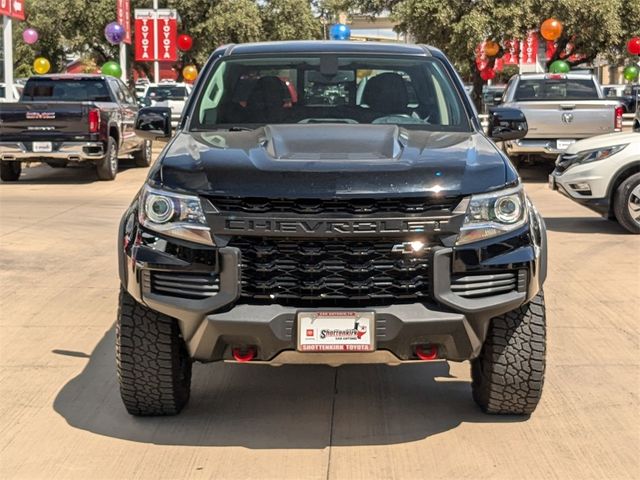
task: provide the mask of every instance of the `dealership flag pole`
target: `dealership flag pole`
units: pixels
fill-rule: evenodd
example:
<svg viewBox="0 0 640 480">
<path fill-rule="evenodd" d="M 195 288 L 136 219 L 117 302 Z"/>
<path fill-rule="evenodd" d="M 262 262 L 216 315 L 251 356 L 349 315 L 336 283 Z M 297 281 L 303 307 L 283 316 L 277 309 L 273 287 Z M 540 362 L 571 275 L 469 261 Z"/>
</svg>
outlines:
<svg viewBox="0 0 640 480">
<path fill-rule="evenodd" d="M 13 73 L 13 53 L 12 30 L 12 18 L 7 15 L 3 15 L 3 43 L 4 51 L 5 99 L 9 102 L 14 101 L 13 94 L 13 86 L 14 82 Z"/>
<path fill-rule="evenodd" d="M 158 57 L 158 0 L 153 0 L 154 18 L 154 40 L 153 38 L 155 48 L 154 63 L 154 82 L 159 85 L 160 81 L 160 71 Z"/>
</svg>

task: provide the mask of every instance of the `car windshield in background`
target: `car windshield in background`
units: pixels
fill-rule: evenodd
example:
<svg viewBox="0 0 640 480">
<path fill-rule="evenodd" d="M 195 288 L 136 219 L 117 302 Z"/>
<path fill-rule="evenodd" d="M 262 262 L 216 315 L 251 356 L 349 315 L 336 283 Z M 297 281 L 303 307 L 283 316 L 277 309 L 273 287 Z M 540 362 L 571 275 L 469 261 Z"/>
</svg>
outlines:
<svg viewBox="0 0 640 480">
<path fill-rule="evenodd" d="M 169 100 L 185 100 L 186 97 L 188 97 L 188 90 L 184 87 L 178 87 L 165 86 L 161 87 L 149 87 L 147 92 L 146 97 L 151 100 L 156 100 L 160 99 Z"/>
<path fill-rule="evenodd" d="M 111 102 L 112 100 L 105 81 L 100 79 L 64 80 L 42 79 L 35 79 L 27 82 L 22 97 L 23 100 L 52 101 L 82 101 L 105 102 Z"/>
<path fill-rule="evenodd" d="M 565 78 L 553 79 L 531 79 L 521 80 L 518 85 L 515 95 L 515 101 L 541 101 L 564 100 L 586 100 L 599 99 L 598 91 L 594 82 L 590 79 L 569 79 Z"/>
<path fill-rule="evenodd" d="M 317 56 L 278 58 L 259 57 L 223 60 L 203 87 L 191 127 L 197 130 L 224 128 L 241 125 L 334 123 L 357 124 L 391 124 L 433 130 L 469 131 L 470 127 L 461 99 L 444 67 L 436 59 L 398 58 L 323 55 Z"/>
</svg>

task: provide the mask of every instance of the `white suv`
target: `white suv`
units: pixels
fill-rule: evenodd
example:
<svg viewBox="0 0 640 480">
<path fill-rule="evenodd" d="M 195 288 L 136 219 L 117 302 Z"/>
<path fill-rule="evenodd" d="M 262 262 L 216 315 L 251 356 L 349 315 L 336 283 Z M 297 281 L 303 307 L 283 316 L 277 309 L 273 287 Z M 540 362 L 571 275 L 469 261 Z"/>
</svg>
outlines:
<svg viewBox="0 0 640 480">
<path fill-rule="evenodd" d="M 186 101 L 192 90 L 192 86 L 185 83 L 167 82 L 163 82 L 159 84 L 150 84 L 146 89 L 143 100 L 143 105 L 148 106 L 169 107 L 172 112 L 172 125 L 176 127 L 186 103 Z"/>
<path fill-rule="evenodd" d="M 579 141 L 569 147 L 556 161 L 556 168 L 549 177 L 550 188 L 558 190 L 573 200 L 609 218 L 614 218 L 625 228 L 633 233 L 640 233 L 640 127 L 636 115 L 634 132 L 602 135 Z"/>
</svg>

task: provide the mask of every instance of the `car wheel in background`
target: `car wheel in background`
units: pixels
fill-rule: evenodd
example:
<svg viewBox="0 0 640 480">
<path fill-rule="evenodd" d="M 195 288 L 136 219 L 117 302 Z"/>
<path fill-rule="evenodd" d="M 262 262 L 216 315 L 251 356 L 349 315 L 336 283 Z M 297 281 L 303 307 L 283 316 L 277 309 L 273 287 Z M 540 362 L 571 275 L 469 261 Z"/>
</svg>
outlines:
<svg viewBox="0 0 640 480">
<path fill-rule="evenodd" d="M 96 169 L 99 180 L 114 180 L 117 174 L 118 168 L 118 151 L 116 142 L 113 137 L 109 137 L 106 153 L 104 158 L 96 164 Z"/>
<path fill-rule="evenodd" d="M 640 234 L 640 173 L 636 173 L 622 182 L 615 193 L 614 200 L 614 213 L 617 220 L 624 228 L 633 233 Z"/>
<path fill-rule="evenodd" d="M 141 149 L 133 153 L 133 157 L 136 167 L 147 167 L 151 165 L 152 159 L 152 142 L 146 139 Z"/>
<path fill-rule="evenodd" d="M 118 316 L 116 327 L 116 348 L 117 370 L 122 401 L 130 414 L 137 416 L 149 416 L 174 415 L 180 412 L 187 402 L 190 395 L 192 364 L 176 320 L 163 314 L 154 311 L 139 303 L 121 288 Z"/>
<path fill-rule="evenodd" d="M 492 414 L 511 414 L 522 415 L 531 414 L 535 409 L 540 399 L 542 392 L 545 368 L 546 342 L 546 329 L 544 296 L 541 292 L 528 303 L 513 311 L 492 319 L 487 336 L 480 354 L 471 364 L 473 398 L 484 412 Z"/>
<path fill-rule="evenodd" d="M 2 161 L 0 164 L 0 179 L 6 182 L 18 181 L 21 173 L 21 163 L 12 161 Z"/>
</svg>

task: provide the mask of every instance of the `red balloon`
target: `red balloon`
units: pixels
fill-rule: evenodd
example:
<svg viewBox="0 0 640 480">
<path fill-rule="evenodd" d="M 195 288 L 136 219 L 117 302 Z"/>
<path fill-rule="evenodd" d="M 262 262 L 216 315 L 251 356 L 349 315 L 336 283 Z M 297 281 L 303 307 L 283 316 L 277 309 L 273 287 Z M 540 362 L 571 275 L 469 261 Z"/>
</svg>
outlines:
<svg viewBox="0 0 640 480">
<path fill-rule="evenodd" d="M 635 55 L 640 55 L 640 37 L 633 37 L 628 41 L 627 45 L 627 49 L 630 54 Z"/>
<path fill-rule="evenodd" d="M 495 78 L 496 74 L 495 70 L 491 68 L 487 68 L 485 69 L 480 71 L 480 75 L 483 80 L 486 81 L 491 80 Z"/>
<path fill-rule="evenodd" d="M 193 40 L 191 36 L 186 34 L 182 34 L 178 36 L 177 41 L 178 48 L 182 51 L 187 51 L 191 49 L 193 44 Z"/>
<path fill-rule="evenodd" d="M 476 59 L 476 64 L 477 68 L 479 71 L 483 71 L 487 69 L 489 64 L 490 63 L 486 60 L 482 59 Z"/>
</svg>

